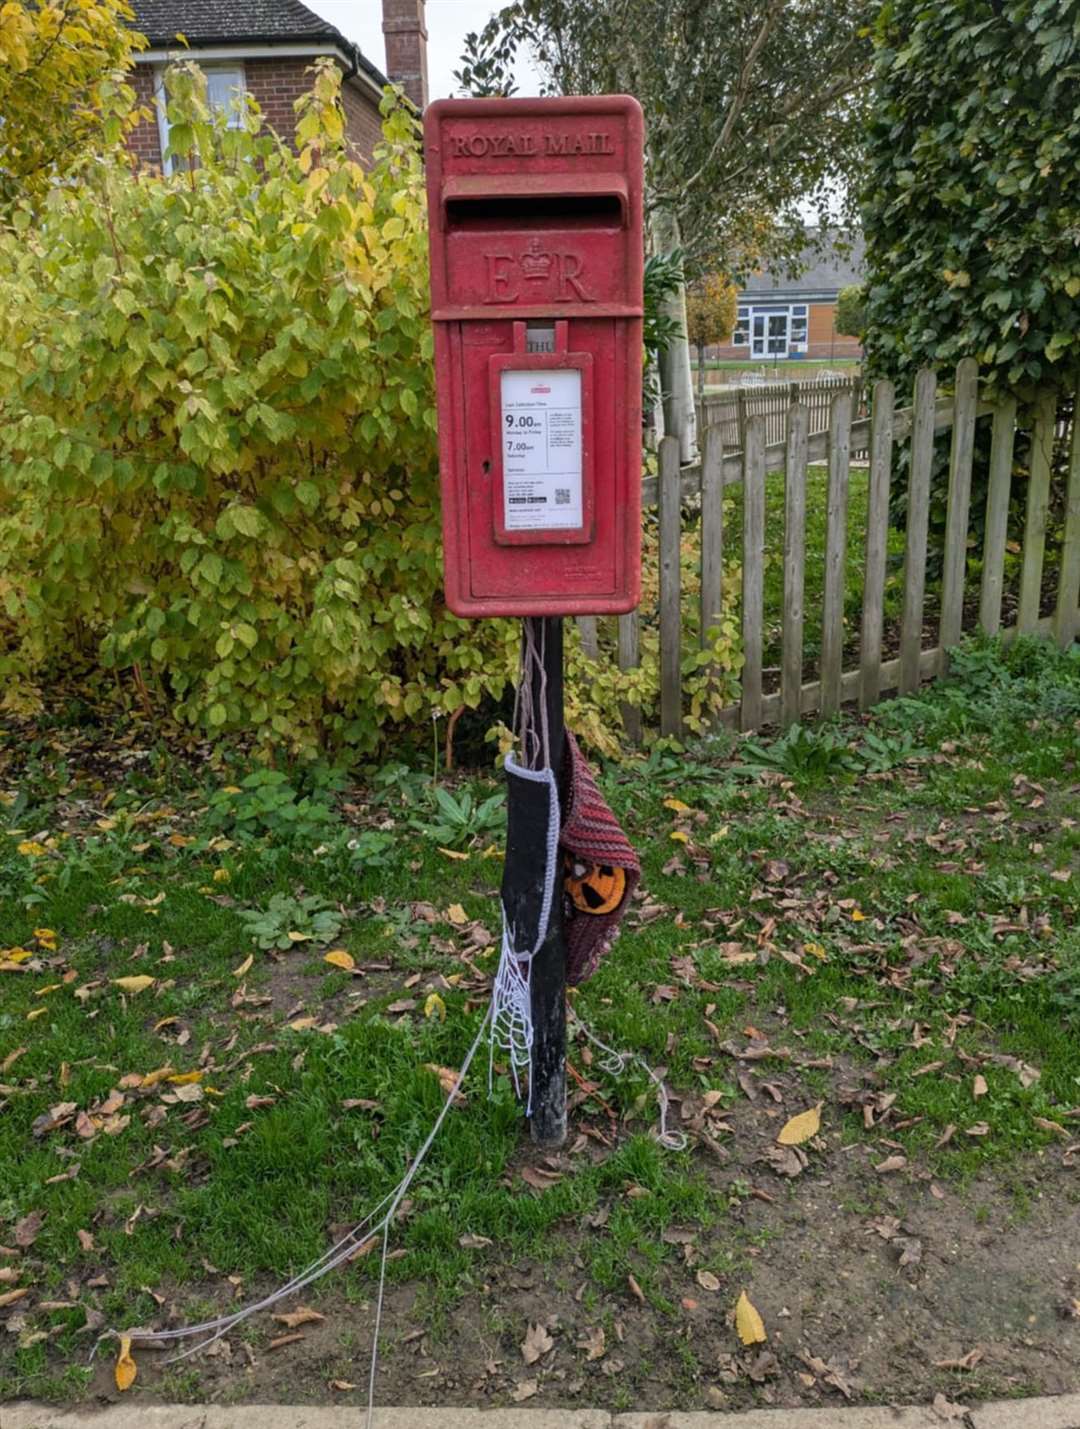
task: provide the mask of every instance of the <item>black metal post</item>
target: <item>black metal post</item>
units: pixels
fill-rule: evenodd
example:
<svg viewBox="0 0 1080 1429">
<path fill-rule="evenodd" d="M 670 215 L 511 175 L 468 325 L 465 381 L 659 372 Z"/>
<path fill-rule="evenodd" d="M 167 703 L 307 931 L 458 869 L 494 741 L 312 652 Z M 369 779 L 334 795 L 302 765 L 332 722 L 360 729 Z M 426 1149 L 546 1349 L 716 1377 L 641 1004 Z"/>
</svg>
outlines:
<svg viewBox="0 0 1080 1429">
<path fill-rule="evenodd" d="M 547 937 L 532 960 L 531 995 L 534 1040 L 531 1065 L 532 1139 L 537 1146 L 556 1148 L 564 1144 L 567 1133 L 566 1084 L 566 968 L 562 921 L 562 881 L 559 869 Z M 565 739 L 563 693 L 563 622 L 561 617 L 532 617 L 537 647 L 543 651 L 544 681 L 534 672 L 533 683 L 534 708 L 539 712 L 542 697 L 546 707 L 551 765 L 560 781 L 560 799 L 565 798 L 561 785 Z"/>
</svg>

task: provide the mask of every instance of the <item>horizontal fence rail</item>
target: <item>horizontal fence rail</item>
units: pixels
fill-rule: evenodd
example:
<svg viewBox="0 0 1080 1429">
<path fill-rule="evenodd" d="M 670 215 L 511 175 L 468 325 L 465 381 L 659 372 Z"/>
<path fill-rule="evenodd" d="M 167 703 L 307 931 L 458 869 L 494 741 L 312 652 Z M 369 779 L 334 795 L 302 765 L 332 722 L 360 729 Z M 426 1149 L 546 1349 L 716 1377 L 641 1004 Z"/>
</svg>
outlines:
<svg viewBox="0 0 1080 1429">
<path fill-rule="evenodd" d="M 718 723 L 748 731 L 770 724 L 785 727 L 814 712 L 831 713 L 850 701 L 867 710 L 887 693 L 906 693 L 947 670 L 950 649 L 975 628 L 1010 639 L 1020 634 L 1043 634 L 1065 647 L 1080 635 L 1080 421 L 1080 391 L 1071 406 L 1045 394 L 1023 415 L 1011 397 L 991 402 L 982 396 L 975 359 L 964 359 L 946 379 L 927 369 L 917 374 L 911 407 L 898 408 L 892 383 L 876 382 L 867 405 L 860 382 L 786 384 L 769 402 L 783 398 L 783 407 L 751 406 L 762 390 L 748 392 L 740 414 L 711 397 L 704 402 L 701 462 L 680 468 L 678 438 L 668 435 L 659 443 L 659 474 L 643 483 L 643 502 L 659 514 L 658 603 L 618 620 L 618 663 L 624 671 L 637 665 L 642 621 L 657 623 L 660 652 L 660 731 L 673 736 L 683 731 L 687 601 L 683 593 L 684 536 L 697 533 L 701 605 L 694 611 L 701 647 L 725 606 L 725 570 L 738 566 L 743 667 L 739 702 L 720 711 Z M 823 577 L 822 605 L 813 612 L 816 668 L 808 669 L 806 601 L 808 472 L 825 466 Z M 764 597 L 767 561 L 783 568 L 778 664 L 765 670 L 763 652 L 777 631 L 767 631 Z M 948 433 L 946 524 L 943 549 L 931 551 L 931 512 L 938 446 L 942 470 Z M 766 478 L 783 470 L 783 537 L 780 549 L 766 549 Z M 978 546 L 972 545 L 971 522 L 978 422 L 985 417 L 979 501 L 986 500 Z M 855 452 L 864 452 L 865 513 L 860 531 L 850 529 L 852 463 Z M 1047 566 L 1046 545 L 1056 450 L 1061 540 L 1052 574 Z M 894 528 L 890 547 L 890 503 L 897 490 L 899 452 L 904 451 L 905 513 L 902 556 Z M 847 563 L 852 541 L 862 554 L 861 606 L 852 619 Z M 725 521 L 724 490 L 742 486 L 742 528 Z M 885 599 L 890 558 L 902 588 L 887 632 Z M 642 711 L 626 707 L 623 720 L 630 740 L 642 739 Z M 590 656 L 602 659 L 594 622 L 582 622 Z M 1022 540 L 1009 540 L 1010 506 L 1023 514 Z M 1017 465 L 1017 437 L 1023 430 L 1025 466 Z M 827 387 L 827 410 L 818 405 L 820 387 Z M 1003 624 L 1007 585 L 1011 623 Z M 928 583 L 937 603 L 928 614 Z"/>
</svg>

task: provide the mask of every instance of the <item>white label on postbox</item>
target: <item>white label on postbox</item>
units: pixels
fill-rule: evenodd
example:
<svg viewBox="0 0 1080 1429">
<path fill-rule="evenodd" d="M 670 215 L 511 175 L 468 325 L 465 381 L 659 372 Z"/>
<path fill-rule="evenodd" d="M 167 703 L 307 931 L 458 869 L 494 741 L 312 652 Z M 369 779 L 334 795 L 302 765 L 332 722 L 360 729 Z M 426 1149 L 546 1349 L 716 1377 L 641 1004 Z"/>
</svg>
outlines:
<svg viewBox="0 0 1080 1429">
<path fill-rule="evenodd" d="M 551 369 L 536 371 L 508 370 L 501 373 L 501 398 L 503 455 L 504 527 L 508 531 L 576 528 L 583 525 L 581 411 L 581 372 L 577 369 Z"/>
</svg>

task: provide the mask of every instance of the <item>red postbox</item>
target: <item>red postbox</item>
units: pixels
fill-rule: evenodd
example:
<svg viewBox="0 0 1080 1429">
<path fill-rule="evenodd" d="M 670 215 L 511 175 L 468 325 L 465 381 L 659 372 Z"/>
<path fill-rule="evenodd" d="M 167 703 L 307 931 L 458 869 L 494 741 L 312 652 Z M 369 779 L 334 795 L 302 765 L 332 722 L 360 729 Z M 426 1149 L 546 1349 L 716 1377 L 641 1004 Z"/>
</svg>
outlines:
<svg viewBox="0 0 1080 1429">
<path fill-rule="evenodd" d="M 640 593 L 642 316 L 642 112 L 631 96 L 563 99 L 443 100 L 429 106 L 425 126 L 446 593 L 449 608 L 464 616 L 622 613 L 636 607 Z"/>
</svg>

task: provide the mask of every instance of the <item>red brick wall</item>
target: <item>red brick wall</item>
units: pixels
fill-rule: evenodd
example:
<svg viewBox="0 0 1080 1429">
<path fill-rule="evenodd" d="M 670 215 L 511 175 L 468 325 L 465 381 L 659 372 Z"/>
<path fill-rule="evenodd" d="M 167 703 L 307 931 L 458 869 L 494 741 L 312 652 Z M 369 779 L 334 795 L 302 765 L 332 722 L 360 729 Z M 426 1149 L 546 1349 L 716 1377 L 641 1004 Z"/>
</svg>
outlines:
<svg viewBox="0 0 1080 1429">
<path fill-rule="evenodd" d="M 141 166 L 160 168 L 162 160 L 159 132 L 153 96 L 154 75 L 149 66 L 135 66 L 131 81 L 140 106 L 150 112 L 128 136 L 127 145 Z"/>
<path fill-rule="evenodd" d="M 425 0 L 383 0 L 383 27 L 386 57 L 386 73 L 392 82 L 401 86 L 417 108 L 423 111 L 427 104 L 428 82 Z"/>
<path fill-rule="evenodd" d="M 310 61 L 306 58 L 243 60 L 246 88 L 261 108 L 266 125 L 291 143 L 296 123 L 295 101 L 311 88 Z M 343 87 L 343 102 L 346 118 L 346 133 L 350 146 L 361 161 L 367 161 L 380 135 L 380 123 L 375 96 L 369 101 L 349 83 Z M 142 164 L 160 166 L 162 158 L 156 116 L 143 120 L 129 138 L 128 145 Z M 132 81 L 141 104 L 153 108 L 153 73 L 148 65 L 136 65 Z M 193 58 L 198 59 L 198 51 L 193 51 Z"/>
</svg>

